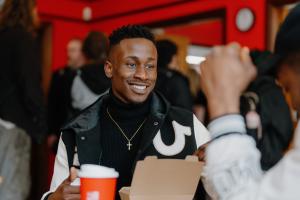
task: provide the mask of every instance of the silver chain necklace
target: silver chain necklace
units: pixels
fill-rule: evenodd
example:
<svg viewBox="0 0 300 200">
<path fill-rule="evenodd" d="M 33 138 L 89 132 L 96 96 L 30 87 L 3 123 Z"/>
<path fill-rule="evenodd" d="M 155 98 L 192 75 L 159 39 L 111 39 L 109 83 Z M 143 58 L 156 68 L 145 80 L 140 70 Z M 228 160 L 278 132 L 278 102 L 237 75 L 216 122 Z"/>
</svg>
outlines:
<svg viewBox="0 0 300 200">
<path fill-rule="evenodd" d="M 132 140 L 137 134 L 145 122 L 146 121 L 146 117 L 143 121 L 139 126 L 132 136 L 133 137 L 129 138 L 127 136 L 119 125 L 113 118 L 109 112 L 108 110 L 108 106 L 106 110 L 109 117 L 114 123 L 120 131 L 123 136 L 124 136 L 128 143 L 127 142 L 128 150 L 130 151 L 132 144 L 131 142 Z"/>
</svg>

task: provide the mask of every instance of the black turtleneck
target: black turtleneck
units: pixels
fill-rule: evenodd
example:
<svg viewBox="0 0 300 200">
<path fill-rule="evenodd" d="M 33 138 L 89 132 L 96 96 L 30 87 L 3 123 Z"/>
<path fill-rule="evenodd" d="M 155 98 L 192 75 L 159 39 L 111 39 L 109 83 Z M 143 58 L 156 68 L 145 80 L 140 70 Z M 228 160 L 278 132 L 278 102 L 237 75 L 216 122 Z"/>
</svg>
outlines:
<svg viewBox="0 0 300 200">
<path fill-rule="evenodd" d="M 101 165 L 102 165 L 114 168 L 119 172 L 119 177 L 117 183 L 117 191 L 124 186 L 130 186 L 132 177 L 132 173 L 133 163 L 138 150 L 140 141 L 142 137 L 143 131 L 143 125 L 131 141 L 132 146 L 129 151 L 127 144 L 128 142 L 124 136 L 114 122 L 112 121 L 107 112 L 107 110 L 123 131 L 126 134 L 127 138 L 131 138 L 134 133 L 147 117 L 149 115 L 150 107 L 150 101 L 151 97 L 149 96 L 145 102 L 138 104 L 127 104 L 118 99 L 111 91 L 110 96 L 107 102 L 103 104 L 101 115 L 101 144 L 103 153 L 101 160 Z M 116 195 L 116 199 L 119 199 L 119 195 Z"/>
</svg>

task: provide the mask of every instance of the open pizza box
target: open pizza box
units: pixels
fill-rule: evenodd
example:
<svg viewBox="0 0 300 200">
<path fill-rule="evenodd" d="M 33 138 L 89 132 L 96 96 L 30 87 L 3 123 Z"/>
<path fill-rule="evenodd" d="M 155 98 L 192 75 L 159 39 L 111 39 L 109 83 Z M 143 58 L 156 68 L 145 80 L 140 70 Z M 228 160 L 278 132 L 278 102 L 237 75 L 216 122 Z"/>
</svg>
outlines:
<svg viewBox="0 0 300 200">
<path fill-rule="evenodd" d="M 134 173 L 131 187 L 123 187 L 119 192 L 121 200 L 192 200 L 194 196 L 199 181 L 203 166 L 203 162 L 199 162 L 197 156 L 187 156 L 186 160 L 174 159 L 158 159 L 154 156 L 149 156 L 151 157 L 147 157 L 142 161 L 138 161 Z"/>
</svg>

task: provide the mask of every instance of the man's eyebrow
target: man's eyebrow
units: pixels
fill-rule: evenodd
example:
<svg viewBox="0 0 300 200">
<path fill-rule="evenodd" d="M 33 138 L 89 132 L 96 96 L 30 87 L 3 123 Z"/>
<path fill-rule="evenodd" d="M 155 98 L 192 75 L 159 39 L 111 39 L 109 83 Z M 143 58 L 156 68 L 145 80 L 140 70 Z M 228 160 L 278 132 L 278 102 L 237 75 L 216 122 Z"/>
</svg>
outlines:
<svg viewBox="0 0 300 200">
<path fill-rule="evenodd" d="M 138 60 L 139 60 L 137 56 L 128 56 L 124 58 L 128 59 L 132 59 L 137 61 Z"/>
<path fill-rule="evenodd" d="M 132 59 L 136 61 L 141 60 L 136 56 L 127 56 L 126 59 Z M 147 59 L 148 61 L 152 61 L 156 59 L 152 57 L 148 57 Z"/>
<path fill-rule="evenodd" d="M 152 57 L 150 57 L 149 56 L 148 61 L 154 61 L 156 59 Z"/>
</svg>

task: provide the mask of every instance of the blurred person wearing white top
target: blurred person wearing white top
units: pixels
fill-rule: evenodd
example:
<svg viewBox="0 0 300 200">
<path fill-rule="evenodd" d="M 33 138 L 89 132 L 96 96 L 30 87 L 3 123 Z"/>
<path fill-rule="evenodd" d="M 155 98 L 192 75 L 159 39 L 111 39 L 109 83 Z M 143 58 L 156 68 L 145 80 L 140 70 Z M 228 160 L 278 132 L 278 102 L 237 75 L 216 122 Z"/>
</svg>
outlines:
<svg viewBox="0 0 300 200">
<path fill-rule="evenodd" d="M 216 199 L 225 200 L 300 200 L 300 194 L 299 186 L 300 180 L 300 132 L 299 123 L 295 133 L 295 146 L 289 151 L 286 154 L 281 161 L 265 173 L 261 170 L 260 159 L 260 152 L 256 149 L 256 145 L 253 139 L 246 134 L 245 122 L 240 114 L 239 105 L 240 96 L 252 80 L 256 77 L 257 71 L 251 60 L 249 53 L 249 49 L 240 47 L 237 43 L 233 43 L 226 46 L 221 46 L 215 47 L 205 61 L 201 66 L 201 83 L 208 100 L 208 108 L 210 113 L 211 121 L 208 127 L 213 140 L 208 146 L 206 150 L 206 160 L 207 164 L 205 172 L 207 181 L 214 187 Z M 290 94 L 293 108 L 299 112 L 300 108 L 300 22 L 300 5 L 297 5 L 290 13 L 282 25 L 277 35 L 275 45 L 275 50 L 272 59 L 274 66 L 274 73 L 283 89 Z"/>
</svg>

